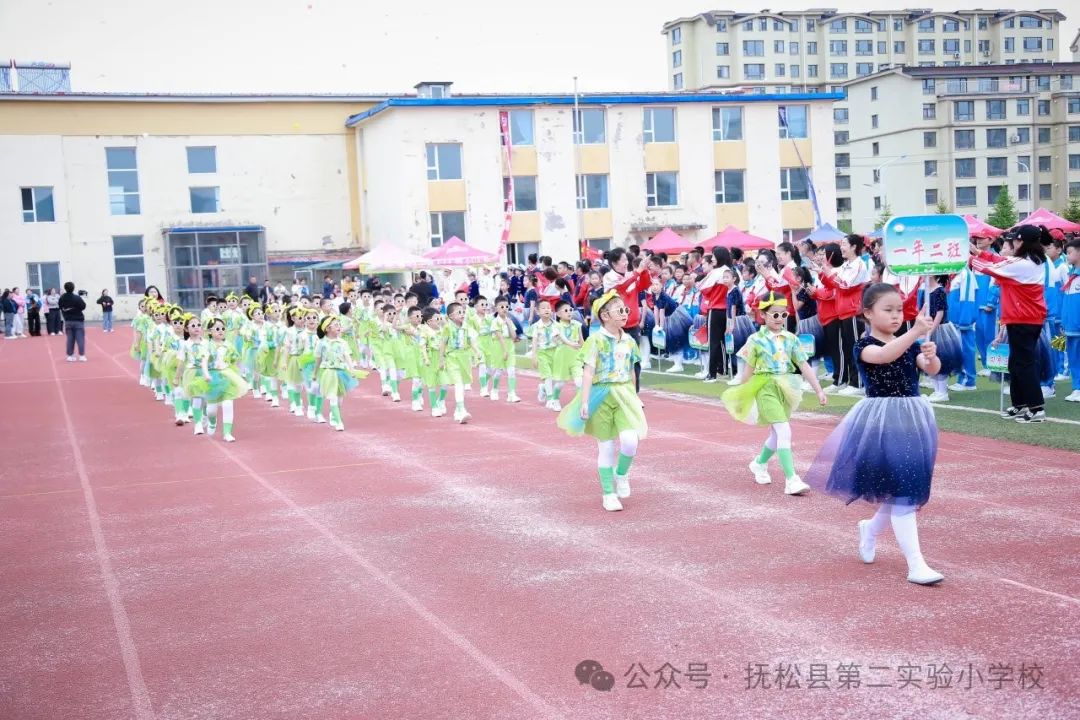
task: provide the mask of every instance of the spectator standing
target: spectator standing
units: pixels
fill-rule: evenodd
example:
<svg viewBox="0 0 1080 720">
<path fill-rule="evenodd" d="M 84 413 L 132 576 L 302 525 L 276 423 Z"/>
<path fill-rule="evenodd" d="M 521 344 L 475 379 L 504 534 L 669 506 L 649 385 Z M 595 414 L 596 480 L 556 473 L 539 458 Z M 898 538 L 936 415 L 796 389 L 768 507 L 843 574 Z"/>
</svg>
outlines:
<svg viewBox="0 0 1080 720">
<path fill-rule="evenodd" d="M 0 311 L 2 311 L 4 323 L 4 333 L 5 339 L 14 339 L 18 337 L 13 332 L 13 325 L 15 316 L 17 312 L 17 307 L 14 301 L 11 297 L 11 291 L 5 288 L 0 296 Z"/>
<path fill-rule="evenodd" d="M 16 310 L 13 321 L 13 334 L 19 337 L 26 337 L 25 329 L 26 323 L 26 310 L 25 305 L 26 301 L 25 296 L 21 293 L 19 288 L 16 287 L 11 289 L 11 298 L 14 302 L 16 306 Z"/>
<path fill-rule="evenodd" d="M 334 288 L 334 284 L 332 278 L 330 274 L 324 275 L 322 290 L 322 294 L 324 298 L 330 297 L 333 293 Z"/>
<path fill-rule="evenodd" d="M 27 325 L 30 336 L 40 336 L 41 325 L 40 318 L 41 305 L 39 296 L 34 291 L 29 291 L 26 298 L 27 314 Z"/>
<path fill-rule="evenodd" d="M 247 284 L 244 289 L 244 294 L 257 302 L 259 298 L 259 288 L 257 284 L 257 276 L 250 276 Z"/>
<path fill-rule="evenodd" d="M 266 305 L 272 303 L 274 299 L 274 294 L 275 290 L 271 286 L 271 280 L 266 279 L 263 286 L 260 291 L 258 297 L 256 298 L 261 304 Z M 284 292 L 284 287 L 281 287 L 282 295 Z"/>
<path fill-rule="evenodd" d="M 79 351 L 78 361 L 86 362 L 85 347 L 84 312 L 86 305 L 84 300 L 75 293 L 75 284 L 69 281 L 64 284 L 65 293 L 60 297 L 59 306 L 65 323 L 67 362 L 76 362 L 74 351 L 77 344 Z"/>
<path fill-rule="evenodd" d="M 44 303 L 46 311 L 46 324 L 48 336 L 61 334 L 61 314 L 59 308 L 59 302 L 60 294 L 56 288 L 50 288 L 45 296 Z"/>
<path fill-rule="evenodd" d="M 108 294 L 108 289 L 103 289 L 100 296 L 95 303 L 101 306 L 102 314 L 102 326 L 103 332 L 109 333 L 113 332 L 113 309 L 114 301 Z"/>
</svg>

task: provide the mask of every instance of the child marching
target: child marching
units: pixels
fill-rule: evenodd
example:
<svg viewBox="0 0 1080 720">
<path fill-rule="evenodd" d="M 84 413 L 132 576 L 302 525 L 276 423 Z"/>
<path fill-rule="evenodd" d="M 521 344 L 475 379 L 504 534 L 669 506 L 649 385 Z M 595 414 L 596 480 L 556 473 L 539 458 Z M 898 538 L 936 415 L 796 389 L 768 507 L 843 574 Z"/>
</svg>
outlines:
<svg viewBox="0 0 1080 720">
<path fill-rule="evenodd" d="M 182 389 L 184 396 L 191 405 L 194 435 L 204 434 L 204 396 L 208 388 L 208 379 L 203 373 L 203 360 L 208 351 L 208 345 L 203 338 L 204 328 L 202 321 L 192 314 L 187 313 L 182 316 L 184 331 L 184 340 L 178 352 L 178 364 L 174 376 L 174 383 Z"/>
<path fill-rule="evenodd" d="M 447 307 L 447 322 L 443 330 L 442 363 L 446 369 L 447 381 L 454 386 L 455 407 L 454 420 L 464 425 L 471 417 L 465 406 L 465 389 L 471 382 L 474 359 L 479 354 L 477 334 L 465 321 L 466 313 L 465 305 L 455 302 Z"/>
<path fill-rule="evenodd" d="M 328 315 L 320 321 L 317 330 L 319 341 L 316 347 L 315 376 L 317 380 L 322 398 L 330 405 L 330 426 L 337 431 L 344 431 L 341 413 L 341 403 L 348 391 L 356 387 L 359 378 L 367 375 L 358 373 L 355 367 L 348 344 L 341 336 L 341 321 L 336 315 Z"/>
<path fill-rule="evenodd" d="M 208 434 L 212 436 L 216 430 L 219 407 L 223 430 L 223 440 L 234 443 L 235 439 L 232 433 L 234 420 L 234 401 L 247 393 L 251 388 L 236 370 L 237 354 L 234 346 L 227 342 L 227 333 L 224 319 L 215 317 L 207 328 L 211 337 L 208 352 L 202 356 L 202 372 L 208 386 L 205 393 L 209 423 Z"/>
</svg>

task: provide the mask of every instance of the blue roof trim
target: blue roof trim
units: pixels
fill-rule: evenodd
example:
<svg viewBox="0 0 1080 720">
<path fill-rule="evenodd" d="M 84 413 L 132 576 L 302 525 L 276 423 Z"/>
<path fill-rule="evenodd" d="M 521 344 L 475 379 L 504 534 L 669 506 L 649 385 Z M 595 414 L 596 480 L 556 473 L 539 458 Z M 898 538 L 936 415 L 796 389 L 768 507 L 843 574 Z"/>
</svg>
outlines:
<svg viewBox="0 0 1080 720">
<path fill-rule="evenodd" d="M 846 100 L 846 93 L 732 94 L 679 94 L 597 95 L 593 94 L 577 96 L 578 103 L 585 106 L 602 105 L 685 103 L 729 103 L 835 101 Z M 392 107 L 502 107 L 548 105 L 573 105 L 575 101 L 574 95 L 554 95 L 550 96 L 502 96 L 433 98 L 407 97 L 391 98 L 347 119 L 346 126 L 351 127 Z"/>
<path fill-rule="evenodd" d="M 242 226 L 222 226 L 200 227 L 174 227 L 162 229 L 164 233 L 177 234 L 208 233 L 211 232 L 231 232 L 254 231 L 264 231 L 266 227 L 255 225 L 246 225 Z"/>
</svg>

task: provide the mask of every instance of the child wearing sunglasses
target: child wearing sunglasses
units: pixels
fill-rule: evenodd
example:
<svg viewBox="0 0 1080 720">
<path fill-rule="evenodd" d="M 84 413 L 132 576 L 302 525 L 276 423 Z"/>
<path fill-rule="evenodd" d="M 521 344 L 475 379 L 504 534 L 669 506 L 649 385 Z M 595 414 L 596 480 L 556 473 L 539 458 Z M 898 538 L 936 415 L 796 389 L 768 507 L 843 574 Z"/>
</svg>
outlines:
<svg viewBox="0 0 1080 720">
<path fill-rule="evenodd" d="M 751 461 L 749 467 L 757 484 L 771 484 L 767 463 L 775 453 L 785 474 L 785 494 L 801 495 L 810 489 L 796 473 L 791 448 L 791 431 L 789 420 L 792 412 L 798 407 L 802 397 L 802 379 L 812 387 L 823 406 L 828 400 L 796 336 L 786 329 L 789 317 L 787 297 L 775 292 L 770 292 L 760 300 L 758 308 L 763 316 L 765 325 L 748 339 L 737 355 L 743 362 L 738 385 L 725 391 L 722 400 L 729 413 L 739 421 L 753 425 L 770 425 L 770 434 L 758 457 Z"/>
<path fill-rule="evenodd" d="M 623 329 L 630 311 L 615 289 L 605 293 L 592 303 L 592 315 L 601 322 L 601 328 L 591 333 L 579 353 L 583 364 L 582 386 L 572 402 L 562 409 L 556 424 L 571 436 L 591 435 L 598 441 L 598 472 L 602 489 L 602 505 L 606 511 L 618 511 L 624 509 L 620 500 L 630 496 L 628 473 L 639 443 L 647 435 L 647 422 L 635 388 L 634 364 L 639 361 L 639 347 L 630 334 Z M 616 458 L 616 438 L 619 446 Z"/>
</svg>

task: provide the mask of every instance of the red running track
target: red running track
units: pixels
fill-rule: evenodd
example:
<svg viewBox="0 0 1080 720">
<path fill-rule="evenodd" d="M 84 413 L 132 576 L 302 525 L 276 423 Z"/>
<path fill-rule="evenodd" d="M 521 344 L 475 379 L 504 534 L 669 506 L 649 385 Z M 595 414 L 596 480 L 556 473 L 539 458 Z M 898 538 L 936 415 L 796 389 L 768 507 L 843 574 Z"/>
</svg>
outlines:
<svg viewBox="0 0 1080 720">
<path fill-rule="evenodd" d="M 781 482 L 757 487 L 744 467 L 763 439 L 762 431 L 733 423 L 714 404 L 647 394 L 651 428 L 632 473 L 634 493 L 621 514 L 601 511 L 593 442 L 561 435 L 550 412 L 535 404 L 535 380 L 524 379 L 516 408 L 469 396 L 473 422 L 462 427 L 377 397 L 371 380 L 345 406 L 346 433 L 336 433 L 249 399 L 237 403 L 236 444 L 194 437 L 135 380 L 126 330 L 109 336 L 91 328 L 88 363 L 65 363 L 61 337 L 0 342 L 3 460 L 0 476 L 0 718 L 785 718 L 1077 718 L 1080 609 L 1080 458 L 1076 454 L 944 434 L 932 501 L 919 516 L 924 553 L 947 581 L 930 589 L 906 583 L 904 562 L 891 536 L 883 536 L 875 565 L 862 565 L 856 554 L 855 522 L 871 510 L 822 496 L 786 497 Z M 795 458 L 804 469 L 836 420 L 812 417 L 795 423 Z M 600 662 L 615 678 L 610 693 L 577 683 L 573 670 L 586 658 Z"/>
</svg>

